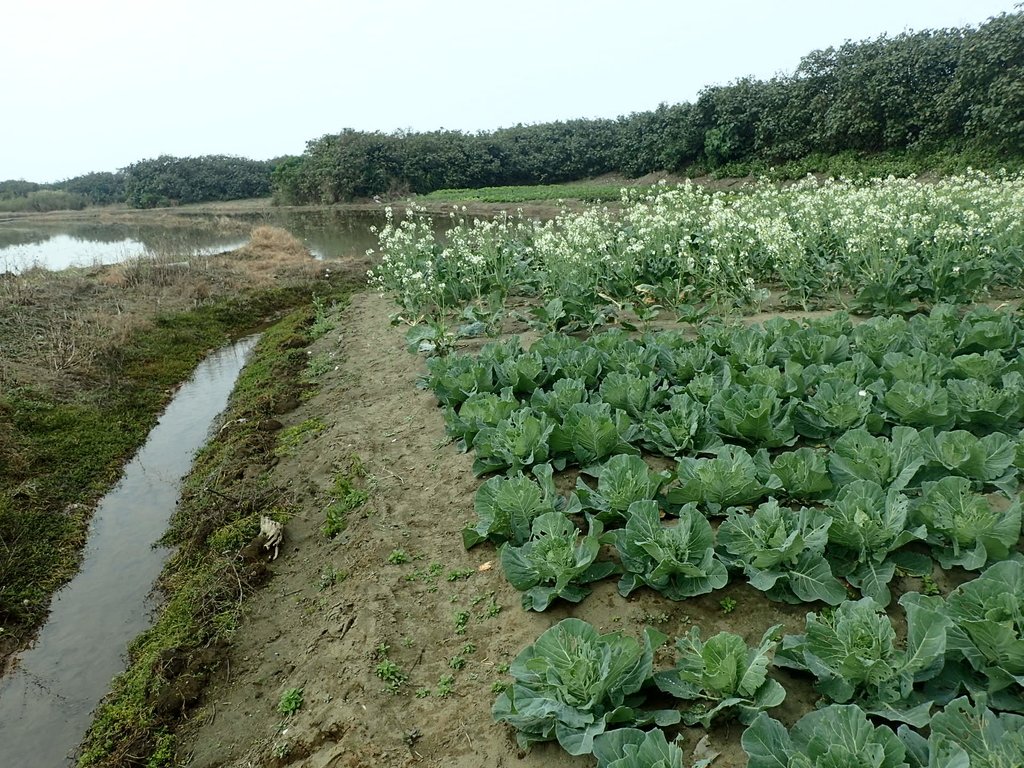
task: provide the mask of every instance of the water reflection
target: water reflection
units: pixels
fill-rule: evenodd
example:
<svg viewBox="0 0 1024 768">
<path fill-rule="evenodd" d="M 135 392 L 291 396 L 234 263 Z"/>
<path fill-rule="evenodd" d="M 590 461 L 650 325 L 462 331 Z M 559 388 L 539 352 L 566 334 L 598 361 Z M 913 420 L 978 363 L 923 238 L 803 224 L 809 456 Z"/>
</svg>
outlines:
<svg viewBox="0 0 1024 768">
<path fill-rule="evenodd" d="M 376 238 L 369 229 L 374 225 L 381 226 L 384 220 L 382 211 L 347 211 L 331 210 L 289 211 L 268 207 L 262 210 L 238 214 L 189 218 L 185 215 L 169 216 L 167 223 L 137 224 L 95 221 L 35 222 L 24 219 L 0 223 L 0 272 L 18 272 L 33 266 L 55 269 L 121 262 L 148 253 L 171 257 L 219 253 L 243 245 L 253 227 L 263 225 L 283 227 L 299 238 L 317 259 L 331 260 L 360 254 L 376 246 Z"/>
</svg>

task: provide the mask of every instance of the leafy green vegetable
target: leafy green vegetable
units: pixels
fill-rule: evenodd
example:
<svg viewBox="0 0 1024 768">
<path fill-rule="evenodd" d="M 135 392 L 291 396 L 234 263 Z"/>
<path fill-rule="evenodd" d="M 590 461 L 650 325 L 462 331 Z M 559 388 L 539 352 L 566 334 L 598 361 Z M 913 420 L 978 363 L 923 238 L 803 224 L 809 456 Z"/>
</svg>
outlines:
<svg viewBox="0 0 1024 768">
<path fill-rule="evenodd" d="M 959 379 L 949 380 L 946 385 L 951 407 L 955 413 L 957 425 L 1001 429 L 1006 429 L 1014 426 L 1020 422 L 1024 411 L 1024 379 L 1018 371 L 1002 376 L 1002 381 L 997 385 L 974 379 Z"/>
<path fill-rule="evenodd" d="M 762 449 L 754 458 L 740 446 L 723 445 L 712 459 L 695 459 L 687 457 L 680 459 L 677 469 L 678 486 L 670 489 L 667 494 L 667 499 L 671 504 L 704 503 L 713 514 L 726 506 L 745 505 L 758 501 L 772 492 L 781 489 L 781 481 L 771 473 L 767 455 Z"/>
<path fill-rule="evenodd" d="M 650 411 L 643 414 L 641 427 L 644 448 L 674 458 L 684 453 L 711 449 L 722 445 L 721 439 L 708 428 L 705 406 L 684 393 L 671 396 L 668 402 L 668 409 L 664 411 Z"/>
<path fill-rule="evenodd" d="M 549 375 L 542 357 L 536 353 L 524 353 L 517 356 L 494 363 L 494 377 L 499 388 L 511 388 L 515 394 L 522 396 L 531 394 L 547 382 Z"/>
<path fill-rule="evenodd" d="M 700 373 L 709 373 L 721 366 L 721 360 L 708 344 L 699 341 L 693 342 L 688 341 L 682 345 L 662 354 L 662 365 L 670 375 L 673 381 L 679 384 L 684 384 Z"/>
<path fill-rule="evenodd" d="M 495 471 L 506 470 L 512 473 L 532 465 L 547 462 L 549 454 L 549 441 L 555 427 L 544 414 L 535 415 L 531 408 L 527 407 L 516 411 L 493 427 L 482 427 L 472 442 L 477 455 L 473 465 L 474 474 L 480 475 Z"/>
<path fill-rule="evenodd" d="M 890 419 L 897 423 L 910 426 L 933 426 L 943 429 L 948 429 L 954 424 L 955 416 L 950 409 L 948 392 L 939 384 L 930 380 L 926 384 L 905 380 L 894 381 L 883 397 L 884 404 L 890 413 Z"/>
<path fill-rule="evenodd" d="M 673 742 L 668 742 L 663 730 L 656 728 L 646 732 L 633 728 L 619 728 L 603 733 L 594 739 L 593 755 L 598 760 L 597 768 L 687 768 L 684 752 Z M 705 767 L 709 762 L 694 764 L 693 768 L 698 768 L 702 763 Z"/>
<path fill-rule="evenodd" d="M 491 392 L 495 390 L 491 366 L 468 355 L 452 354 L 453 355 L 433 357 L 427 360 L 428 373 L 424 380 L 427 387 L 432 390 L 442 405 L 455 407 L 461 404 L 471 395 L 478 392 Z"/>
<path fill-rule="evenodd" d="M 821 381 L 817 386 L 816 392 L 805 401 L 798 404 L 793 415 L 793 421 L 796 429 L 800 434 L 813 440 L 821 440 L 843 434 L 852 429 L 864 427 L 872 413 L 872 395 L 866 390 L 853 383 L 832 383 L 828 381 Z"/>
<path fill-rule="evenodd" d="M 911 768 L 1013 768 L 1024 765 L 1024 717 L 1008 713 L 996 714 L 981 703 L 970 704 L 967 698 L 961 697 L 951 702 L 931 719 L 928 740 L 901 725 L 898 733 L 907 748 L 907 757 Z"/>
<path fill-rule="evenodd" d="M 549 390 L 540 389 L 536 390 L 531 397 L 530 404 L 535 411 L 544 413 L 557 423 L 562 421 L 572 406 L 586 402 L 589 395 L 585 380 L 580 378 L 564 378 L 555 381 Z"/>
<path fill-rule="evenodd" d="M 804 392 L 803 367 L 791 362 L 786 364 L 785 372 L 776 366 L 759 365 L 743 370 L 733 372 L 733 381 L 745 387 L 756 385 L 762 385 L 770 388 L 776 392 L 780 398 L 800 398 Z"/>
<path fill-rule="evenodd" d="M 872 481 L 858 480 L 842 487 L 836 499 L 828 504 L 825 511 L 833 520 L 828 532 L 830 545 L 827 551 L 834 572 L 840 573 L 865 596 L 873 598 L 880 606 L 887 606 L 891 598 L 888 586 L 898 566 L 915 575 L 931 571 L 931 561 L 926 555 L 899 551 L 906 543 L 926 538 L 927 531 L 924 525 L 908 528 L 908 499 L 892 487 L 888 492 Z"/>
<path fill-rule="evenodd" d="M 680 713 L 676 710 L 649 712 L 638 709 L 637 695 L 651 676 L 654 648 L 666 639 L 651 629 L 645 631 L 643 642 L 616 632 L 601 635 L 589 623 L 569 617 L 551 627 L 516 657 L 509 670 L 516 681 L 500 695 L 491 709 L 494 720 L 508 722 L 518 730 L 517 740 L 524 749 L 533 743 L 555 739 L 571 755 L 589 754 L 594 748 L 594 738 L 604 732 L 610 724 L 626 726 L 654 723 L 664 726 L 680 722 Z"/>
<path fill-rule="evenodd" d="M 1009 313 L 995 311 L 987 307 L 980 306 L 975 308 L 964 317 L 959 329 L 958 336 L 957 351 L 961 353 L 982 352 L 989 350 L 1009 351 L 1016 348 L 1020 338 L 1020 333 L 1013 316 Z"/>
<path fill-rule="evenodd" d="M 521 407 L 519 402 L 507 388 L 500 395 L 490 392 L 480 392 L 470 395 L 457 410 L 450 405 L 445 408 L 446 433 L 458 440 L 459 448 L 464 451 L 472 444 L 477 433 L 484 427 L 493 427 L 510 416 L 513 412 Z"/>
<path fill-rule="evenodd" d="M 586 468 L 612 455 L 622 453 L 638 453 L 637 449 L 630 445 L 630 441 L 636 437 L 639 430 L 622 411 L 614 410 L 606 403 L 582 403 L 572 406 L 568 411 L 561 425 L 555 427 L 551 435 L 550 444 L 553 454 L 573 457 L 582 467 Z"/>
<path fill-rule="evenodd" d="M 1021 510 L 1019 498 L 1003 510 L 994 509 L 987 498 L 973 491 L 969 479 L 950 476 L 936 482 L 924 484 L 921 499 L 913 510 L 913 521 L 926 525 L 933 554 L 945 570 L 957 565 L 967 570 L 979 570 L 988 562 L 1006 559 L 1021 535 Z"/>
<path fill-rule="evenodd" d="M 772 464 L 772 473 L 778 477 L 786 494 L 791 498 L 803 500 L 815 499 L 832 490 L 833 486 L 828 470 L 824 453 L 807 447 L 803 447 L 793 451 L 783 452 L 776 457 Z"/>
<path fill-rule="evenodd" d="M 953 623 L 948 635 L 948 651 L 953 658 L 962 657 L 975 675 L 960 675 L 961 680 L 972 694 L 987 693 L 995 707 L 1018 712 L 1024 711 L 1024 561 L 1019 558 L 993 564 L 976 579 L 965 583 L 953 591 L 947 599 L 946 610 Z"/>
<path fill-rule="evenodd" d="M 589 532 L 583 536 L 569 518 L 559 512 L 547 512 L 533 519 L 530 539 L 519 547 L 506 543 L 500 548 L 500 558 L 505 574 L 512 586 L 524 593 L 521 599 L 525 610 L 545 611 L 557 597 L 576 604 L 591 592 L 585 585 L 605 577 L 617 569 L 613 562 L 596 562 L 600 549 L 601 522 L 591 518 Z"/>
<path fill-rule="evenodd" d="M 721 435 L 735 438 L 759 447 L 775 447 L 792 444 L 796 438 L 791 416 L 795 406 L 794 402 L 785 403 L 774 390 L 763 385 L 754 385 L 749 387 L 733 384 L 724 387 L 713 395 L 708 405 L 708 415 L 713 428 Z"/>
<path fill-rule="evenodd" d="M 883 487 L 900 491 L 908 486 L 924 463 L 923 450 L 918 431 L 908 427 L 893 427 L 892 438 L 877 437 L 862 429 L 851 430 L 837 440 L 829 457 L 830 472 L 835 486 L 841 487 L 857 480 L 871 481 Z"/>
<path fill-rule="evenodd" d="M 889 317 L 876 317 L 854 327 L 852 331 L 852 344 L 853 348 L 869 357 L 875 364 L 880 364 L 886 353 L 903 351 L 908 348 L 909 337 L 907 332 L 908 326 L 907 320 L 897 314 Z"/>
<path fill-rule="evenodd" d="M 897 646 L 896 631 L 882 609 L 870 598 L 845 602 L 828 615 L 807 614 L 806 635 L 787 635 L 775 661 L 779 665 L 810 672 L 817 677 L 815 688 L 834 703 L 858 703 L 870 714 L 920 727 L 927 725 L 932 702 L 913 689 L 915 685 L 934 677 L 942 670 L 950 620 L 945 614 L 941 598 L 908 593 L 899 600 L 907 615 L 906 649 Z"/>
<path fill-rule="evenodd" d="M 628 508 L 635 501 L 655 499 L 660 489 L 672 476 L 668 471 L 654 472 L 643 459 L 636 455 L 618 454 L 596 469 L 597 488 L 592 490 L 582 479 L 577 479 L 576 496 L 583 510 L 594 513 L 603 523 L 626 521 Z"/>
<path fill-rule="evenodd" d="M 774 499 L 761 505 L 750 515 L 735 510 L 718 528 L 718 546 L 729 555 L 722 556 L 730 566 L 742 568 L 752 587 L 766 593 L 769 598 L 788 603 L 812 602 L 818 599 L 835 606 L 846 600 L 846 590 L 834 576 L 824 555 L 831 519 L 821 510 L 803 508 L 798 511 L 779 505 Z"/>
<path fill-rule="evenodd" d="M 638 501 L 630 505 L 625 528 L 610 532 L 605 538 L 617 548 L 625 572 L 619 583 L 619 593 L 626 597 L 641 585 L 646 585 L 673 600 L 680 600 L 724 587 L 729 580 L 725 565 L 716 557 L 714 549 L 714 535 L 708 521 L 692 503 L 680 509 L 678 521 L 672 525 L 662 525 L 657 505 L 654 501 Z"/>
<path fill-rule="evenodd" d="M 602 355 L 590 345 L 572 349 L 568 349 L 547 361 L 548 366 L 553 369 L 555 374 L 561 377 L 583 379 L 588 389 L 596 388 L 602 369 Z"/>
<path fill-rule="evenodd" d="M 767 671 L 778 642 L 779 631 L 782 625 L 777 625 L 766 630 L 757 648 L 749 648 L 741 636 L 723 631 L 703 642 L 698 627 L 692 627 L 689 633 L 676 641 L 677 659 L 674 668 L 653 675 L 659 689 L 679 699 L 696 702 L 699 707 L 684 714 L 683 719 L 689 725 L 699 724 L 708 729 L 712 720 L 721 716 L 735 713 L 741 722 L 749 723 L 758 713 L 781 704 L 786 694 L 785 689 L 775 680 L 768 678 Z"/>
<path fill-rule="evenodd" d="M 850 338 L 844 334 L 835 335 L 824 333 L 815 328 L 808 327 L 781 337 L 772 345 L 772 352 L 781 359 L 791 360 L 803 365 L 839 363 L 849 358 L 850 350 Z"/>
<path fill-rule="evenodd" d="M 795 724 L 791 732 L 787 732 L 784 726 L 764 713 L 759 714 L 741 736 L 741 745 L 749 757 L 748 768 L 906 768 L 906 750 L 902 742 L 890 728 L 884 725 L 875 727 L 861 708 L 855 705 L 841 705 L 833 704 L 805 715 Z"/>
<path fill-rule="evenodd" d="M 632 417 L 637 418 L 646 411 L 655 408 L 665 395 L 664 390 L 658 389 L 658 377 L 653 373 L 641 376 L 630 373 L 611 372 L 603 379 L 599 390 L 601 398 L 613 408 L 623 411 Z"/>
<path fill-rule="evenodd" d="M 961 430 L 935 433 L 931 428 L 919 432 L 924 456 L 939 477 L 952 473 L 974 480 L 980 485 L 991 484 L 1001 488 L 1010 496 L 1015 489 L 1014 476 L 1017 472 L 1013 466 L 1016 450 L 1014 442 L 1003 433 L 994 433 L 978 438 L 969 432 Z"/>
<path fill-rule="evenodd" d="M 519 546 L 529 539 L 534 519 L 545 513 L 556 512 L 561 502 L 554 485 L 552 468 L 548 463 L 534 466 L 532 471 L 537 480 L 524 476 L 521 472 L 511 477 L 495 476 L 483 483 L 477 491 L 474 502 L 477 519 L 476 526 L 465 528 L 462 533 L 464 547 L 468 549 L 485 540 L 500 544 L 507 541 Z"/>
</svg>

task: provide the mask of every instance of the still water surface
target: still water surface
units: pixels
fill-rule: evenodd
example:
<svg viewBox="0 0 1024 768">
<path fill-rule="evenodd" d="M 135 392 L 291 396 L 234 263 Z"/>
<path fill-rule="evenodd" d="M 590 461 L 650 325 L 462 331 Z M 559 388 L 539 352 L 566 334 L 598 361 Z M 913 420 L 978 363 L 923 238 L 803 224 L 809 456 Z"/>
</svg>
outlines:
<svg viewBox="0 0 1024 768">
<path fill-rule="evenodd" d="M 153 545 L 163 534 L 178 499 L 180 482 L 191 466 L 194 453 L 205 443 L 216 415 L 222 411 L 256 337 L 248 337 L 209 356 L 179 390 L 140 451 L 126 467 L 120 482 L 101 502 L 93 516 L 81 571 L 54 598 L 51 615 L 31 648 L 18 655 L 14 671 L 0 680 L 0 767 L 43 766 L 56 768 L 73 764 L 70 756 L 84 737 L 93 710 L 108 689 L 111 679 L 123 669 L 123 658 L 128 642 L 150 625 L 150 592 L 169 551 Z"/>
<path fill-rule="evenodd" d="M 372 225 L 382 226 L 384 220 L 382 212 L 321 210 L 303 211 L 268 209 L 241 214 L 189 218 L 183 215 L 166 225 L 71 220 L 64 222 L 18 219 L 0 223 L 0 272 L 19 272 L 36 265 L 55 270 L 69 267 L 116 263 L 151 254 L 167 257 L 215 254 L 237 248 L 248 240 L 248 233 L 254 226 L 267 225 L 282 227 L 300 239 L 317 259 L 330 260 L 361 254 L 376 245 L 376 237 L 369 231 Z"/>
</svg>

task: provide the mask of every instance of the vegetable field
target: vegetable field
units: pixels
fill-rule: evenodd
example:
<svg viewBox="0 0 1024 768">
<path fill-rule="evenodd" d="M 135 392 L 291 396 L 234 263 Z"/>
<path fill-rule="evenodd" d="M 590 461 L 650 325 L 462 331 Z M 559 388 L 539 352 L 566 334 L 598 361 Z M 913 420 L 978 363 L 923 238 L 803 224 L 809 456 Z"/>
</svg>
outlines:
<svg viewBox="0 0 1024 768">
<path fill-rule="evenodd" d="M 521 746 L 556 740 L 566 752 L 616 767 L 708 765 L 711 752 L 688 755 L 673 740 L 674 728 L 739 721 L 750 766 L 1007 766 L 1024 764 L 1024 565 L 1019 491 L 1024 452 L 1024 318 L 1015 308 L 1024 264 L 1024 178 L 970 175 L 929 185 L 912 180 L 804 182 L 785 189 L 760 184 L 740 193 L 711 193 L 689 185 L 625 194 L 618 208 L 594 207 L 541 224 L 513 216 L 480 222 L 453 212 L 452 229 L 439 241 L 417 211 L 380 231 L 380 259 L 370 281 L 397 301 L 411 349 L 428 355 L 423 384 L 435 393 L 455 447 L 472 453 L 480 482 L 463 546 L 491 547 L 526 611 L 542 612 L 559 601 L 580 605 L 577 615 L 549 627 L 510 664 L 511 680 L 493 702 L 493 718 L 514 728 Z M 706 637 L 697 625 L 669 636 L 660 630 L 602 633 L 584 619 L 592 584 L 612 578 L 623 600 L 645 589 L 678 603 L 744 581 L 768 601 L 808 608 L 802 634 L 784 634 L 781 623 L 757 637 L 726 631 Z M 811 681 L 821 701 L 789 728 L 770 714 L 788 695 L 775 667 Z M 743 322 L 738 313 L 767 307 L 840 310 Z M 654 660 L 665 643 L 675 643 L 671 667 Z"/>
</svg>

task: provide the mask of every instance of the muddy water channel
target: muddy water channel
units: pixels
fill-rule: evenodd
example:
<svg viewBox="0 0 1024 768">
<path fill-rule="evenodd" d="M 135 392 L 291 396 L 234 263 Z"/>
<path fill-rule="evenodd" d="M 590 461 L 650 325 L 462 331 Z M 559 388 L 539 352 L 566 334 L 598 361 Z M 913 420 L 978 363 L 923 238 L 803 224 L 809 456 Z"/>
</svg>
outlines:
<svg viewBox="0 0 1024 768">
<path fill-rule="evenodd" d="M 123 670 L 123 656 L 128 642 L 149 626 L 150 592 L 169 551 L 153 546 L 165 530 L 177 500 L 181 478 L 188 472 L 194 455 L 208 437 L 214 418 L 223 410 L 240 371 L 256 340 L 250 336 L 209 356 L 179 390 L 144 445 L 127 467 L 119 484 L 102 500 L 94 515 L 80 573 L 54 598 L 51 616 L 32 647 L 15 658 L 13 671 L 0 681 L 0 766 L 63 766 L 73 764 L 71 754 L 82 740 L 92 711 L 108 689 L 111 678 Z"/>
<path fill-rule="evenodd" d="M 20 272 L 35 265 L 54 270 L 70 267 L 118 263 L 148 256 L 175 258 L 214 254 L 237 248 L 247 241 L 249 232 L 254 226 L 267 225 L 284 228 L 300 239 L 316 259 L 333 260 L 361 254 L 376 244 L 376 238 L 370 231 L 371 226 L 384 224 L 383 212 L 373 211 L 307 210 L 293 211 L 269 207 L 241 213 L 212 216 L 175 214 L 162 220 L 147 221 L 143 213 L 140 223 L 104 220 L 100 212 L 95 219 L 55 220 L 24 218 L 0 221 L 0 272 Z"/>
</svg>

